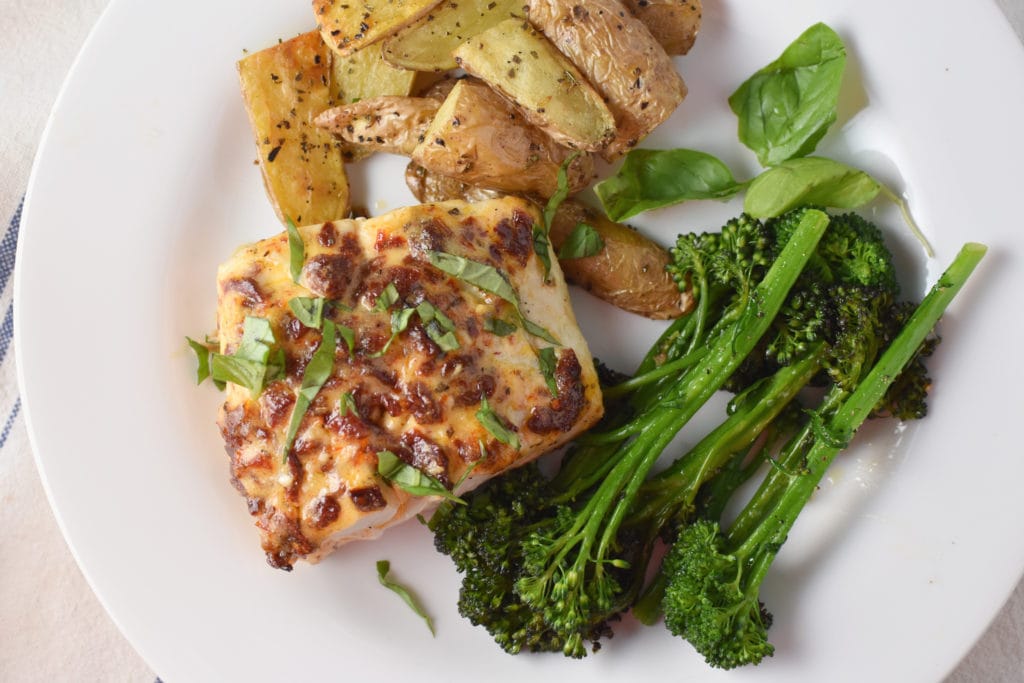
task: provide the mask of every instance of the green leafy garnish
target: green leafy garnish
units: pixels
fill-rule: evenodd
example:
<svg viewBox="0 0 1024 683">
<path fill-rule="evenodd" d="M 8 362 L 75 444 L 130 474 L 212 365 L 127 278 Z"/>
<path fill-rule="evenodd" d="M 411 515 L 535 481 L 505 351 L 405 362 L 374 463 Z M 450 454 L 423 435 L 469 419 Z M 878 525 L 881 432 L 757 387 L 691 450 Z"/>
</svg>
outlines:
<svg viewBox="0 0 1024 683">
<path fill-rule="evenodd" d="M 303 240 L 294 223 L 290 217 L 286 219 L 289 249 L 290 255 L 290 274 L 293 282 L 298 283 L 300 278 L 305 259 L 305 249 Z"/>
<path fill-rule="evenodd" d="M 839 208 L 854 208 L 868 203 L 879 194 L 880 185 L 867 173 L 830 159 L 819 157 L 808 157 L 788 160 L 764 172 L 752 181 L 744 201 L 744 211 L 758 218 L 766 218 L 778 216 L 797 206 L 806 205 Z"/>
<path fill-rule="evenodd" d="M 338 408 L 338 412 L 340 416 L 345 417 L 350 412 L 357 418 L 361 417 L 357 409 L 356 403 L 352 392 L 345 392 L 339 397 Z"/>
<path fill-rule="evenodd" d="M 323 326 L 323 336 L 320 344 L 313 354 L 305 368 L 302 379 L 301 387 L 298 394 L 286 434 L 284 447 L 282 451 L 282 458 L 286 461 L 295 439 L 300 425 L 309 406 L 333 372 L 335 359 L 336 347 L 335 325 L 330 321 L 325 319 Z"/>
<path fill-rule="evenodd" d="M 475 415 L 478 422 L 496 439 L 500 442 L 511 447 L 516 450 L 520 450 L 520 443 L 516 434 L 504 426 L 504 424 L 499 416 L 492 410 L 486 396 L 481 397 L 480 407 Z"/>
<path fill-rule="evenodd" d="M 604 240 L 594 227 L 584 223 L 578 223 L 562 245 L 557 256 L 562 259 L 575 259 L 593 256 L 601 252 L 605 246 Z"/>
<path fill-rule="evenodd" d="M 372 310 L 376 312 L 385 312 L 395 303 L 399 300 L 400 295 L 397 289 L 393 283 L 388 283 L 379 295 Z"/>
<path fill-rule="evenodd" d="M 355 339 L 355 332 L 350 328 L 341 324 L 335 323 L 335 327 L 337 332 L 346 343 L 350 355 L 354 353 Z"/>
<path fill-rule="evenodd" d="M 555 377 L 555 372 L 557 361 L 555 350 L 549 346 L 538 350 L 537 356 L 540 370 L 552 395 L 557 398 L 558 394 L 558 389 Z"/>
<path fill-rule="evenodd" d="M 428 336 L 442 351 L 447 352 L 461 348 L 454 331 L 455 323 L 439 309 L 426 299 L 418 305 L 416 310 L 423 324 Z"/>
<path fill-rule="evenodd" d="M 557 173 L 556 184 L 556 191 L 549 199 L 543 212 L 543 218 L 546 231 L 550 231 L 551 226 L 558 208 L 567 197 L 569 193 L 568 174 L 568 167 L 580 156 L 580 152 L 576 152 L 571 155 L 561 164 Z"/>
<path fill-rule="evenodd" d="M 618 222 L 648 210 L 697 199 L 723 199 L 734 195 L 743 188 L 743 184 L 736 181 L 728 167 L 716 157 L 700 151 L 688 149 L 654 150 L 636 149 L 628 153 L 622 166 L 615 175 L 597 184 L 594 189 L 608 216 Z"/>
<path fill-rule="evenodd" d="M 513 333 L 518 329 L 516 325 L 495 317 L 488 316 L 484 318 L 483 326 L 484 330 L 497 336 L 504 337 Z"/>
<path fill-rule="evenodd" d="M 739 119 L 738 133 L 741 142 L 755 152 L 763 166 L 773 166 L 791 158 L 810 154 L 836 118 L 839 92 L 846 60 L 845 48 L 839 36 L 825 24 L 819 23 L 812 26 L 787 47 L 780 57 L 757 72 L 741 85 L 729 98 L 730 106 Z"/>
<path fill-rule="evenodd" d="M 211 352 L 210 359 L 210 376 L 217 383 L 230 382 L 246 388 L 255 396 L 261 393 L 268 383 L 284 374 L 284 352 L 277 345 L 269 320 L 252 316 L 245 317 L 242 338 L 235 352 L 229 356 Z"/>
<path fill-rule="evenodd" d="M 548 230 L 540 225 L 534 225 L 532 233 L 532 242 L 534 251 L 544 266 L 544 278 L 546 282 L 550 274 L 551 262 L 549 247 Z"/>
<path fill-rule="evenodd" d="M 463 500 L 452 493 L 439 481 L 403 461 L 390 450 L 382 450 L 377 453 L 378 461 L 378 474 L 387 481 L 413 496 L 438 496 L 455 503 L 465 504 Z"/>
<path fill-rule="evenodd" d="M 212 353 L 214 353 L 210 347 L 189 337 L 186 337 L 187 343 L 194 352 L 197 358 L 197 384 L 201 384 L 206 379 L 210 376 L 210 358 Z"/>
<path fill-rule="evenodd" d="M 397 337 L 407 328 L 413 314 L 418 310 L 414 308 L 404 308 L 391 312 L 391 328 L 392 334 L 381 349 L 370 356 L 374 358 L 383 356 Z"/>
<path fill-rule="evenodd" d="M 520 322 L 525 330 L 532 335 L 537 337 L 551 344 L 560 345 L 560 342 L 548 331 L 544 328 L 521 316 L 520 317 Z"/>
<path fill-rule="evenodd" d="M 431 264 L 440 270 L 458 279 L 473 285 L 480 289 L 493 294 L 510 303 L 518 309 L 519 301 L 516 292 L 503 273 L 492 266 L 446 252 L 430 251 L 426 253 Z"/>
<path fill-rule="evenodd" d="M 323 322 L 323 316 L 326 300 L 322 298 L 300 297 L 294 297 L 288 301 L 289 307 L 299 322 L 305 326 L 314 329 L 321 329 Z"/>
<path fill-rule="evenodd" d="M 390 570 L 390 562 L 387 560 L 378 560 L 376 564 L 378 579 L 381 585 L 398 595 L 410 608 L 416 614 L 425 621 L 432 635 L 436 635 L 434 629 L 433 623 L 430 617 L 408 589 L 398 583 L 391 581 L 388 577 Z"/>
</svg>

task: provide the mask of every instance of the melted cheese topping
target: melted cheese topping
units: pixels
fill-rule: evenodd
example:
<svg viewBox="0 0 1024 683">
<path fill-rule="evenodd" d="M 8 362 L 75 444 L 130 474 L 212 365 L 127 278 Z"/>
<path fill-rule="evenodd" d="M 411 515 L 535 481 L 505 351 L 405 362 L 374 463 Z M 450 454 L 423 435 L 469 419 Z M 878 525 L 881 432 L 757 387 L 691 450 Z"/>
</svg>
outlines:
<svg viewBox="0 0 1024 683">
<path fill-rule="evenodd" d="M 377 453 L 386 450 L 448 487 L 466 491 L 494 475 L 562 445 L 598 420 L 603 407 L 592 358 L 576 323 L 562 275 L 554 258 L 547 279 L 533 245 L 533 228 L 542 221 L 536 208 L 521 199 L 505 198 L 478 203 L 453 202 L 404 208 L 376 218 L 339 221 L 300 228 L 306 256 L 299 284 L 291 281 L 286 233 L 242 248 L 218 270 L 218 326 L 222 353 L 230 353 L 239 345 L 246 316 L 267 318 L 286 357 L 285 377 L 271 383 L 259 396 L 230 383 L 219 419 L 236 485 L 247 498 L 271 565 L 288 569 L 298 557 L 314 561 L 346 540 L 374 537 L 387 526 L 409 518 L 436 502 L 437 498 L 413 496 L 390 484 L 377 473 Z M 292 448 L 284 455 L 285 436 L 305 367 L 321 340 L 321 331 L 301 325 L 288 306 L 290 298 L 314 296 L 330 300 L 324 316 L 354 331 L 353 349 L 339 338 L 333 372 L 305 412 Z M 431 266 L 431 252 L 447 252 L 497 269 L 515 289 L 521 308 Z M 458 348 L 445 352 L 434 342 L 417 313 L 392 341 L 391 312 L 419 306 L 426 300 L 452 320 Z M 483 398 L 520 443 L 518 450 L 500 442 L 477 418 Z M 541 348 L 554 348 L 557 397 L 550 390 L 538 359 Z M 523 330 L 519 313 L 557 339 L 557 346 Z M 515 332 L 502 337 L 486 330 L 488 318 L 515 324 Z M 380 311 L 376 302 L 390 284 L 400 295 L 388 311 Z M 349 394 L 356 410 L 346 409 L 341 397 Z"/>
</svg>

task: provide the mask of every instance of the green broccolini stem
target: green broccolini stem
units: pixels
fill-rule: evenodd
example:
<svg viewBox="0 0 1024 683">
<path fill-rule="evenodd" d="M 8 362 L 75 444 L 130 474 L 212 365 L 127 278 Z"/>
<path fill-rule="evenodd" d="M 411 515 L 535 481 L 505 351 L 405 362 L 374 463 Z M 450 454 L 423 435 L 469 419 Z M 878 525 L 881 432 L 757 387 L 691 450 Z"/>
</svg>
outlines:
<svg viewBox="0 0 1024 683">
<path fill-rule="evenodd" d="M 643 386 L 648 385 L 667 376 L 674 374 L 695 364 L 706 355 L 707 349 L 699 348 L 678 359 L 667 362 L 643 374 L 637 375 L 612 387 L 603 390 L 604 398 L 615 398 Z"/>
<path fill-rule="evenodd" d="M 832 461 L 842 448 L 834 443 L 848 441 L 867 418 L 906 364 L 913 358 L 921 344 L 930 333 L 950 303 L 963 286 L 986 252 L 985 245 L 970 243 L 964 246 L 952 263 L 925 297 L 899 333 L 858 386 L 834 412 L 825 416 L 825 428 L 833 437 L 827 439 L 817 438 L 806 454 L 806 472 L 792 478 L 790 484 L 763 517 L 762 522 L 751 534 L 739 535 L 735 526 L 726 534 L 727 544 L 738 557 L 754 557 L 763 548 L 767 549 L 767 564 L 786 538 L 799 513 L 810 498 Z M 756 566 L 762 564 L 759 558 L 754 560 Z"/>
</svg>

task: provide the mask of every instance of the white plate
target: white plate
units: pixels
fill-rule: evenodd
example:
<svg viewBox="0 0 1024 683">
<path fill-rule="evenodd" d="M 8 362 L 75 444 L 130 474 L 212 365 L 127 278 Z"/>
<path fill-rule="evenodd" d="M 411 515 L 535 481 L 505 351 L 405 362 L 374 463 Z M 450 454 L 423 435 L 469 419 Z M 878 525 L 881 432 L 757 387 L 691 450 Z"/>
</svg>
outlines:
<svg viewBox="0 0 1024 683">
<path fill-rule="evenodd" d="M 165 681 L 366 679 L 475 680 L 710 680 L 719 677 L 668 632 L 625 625 L 599 654 L 579 663 L 556 656 L 507 656 L 456 614 L 457 576 L 416 523 L 393 531 L 379 542 L 347 547 L 320 565 L 285 574 L 266 566 L 243 502 L 231 487 L 214 417 L 220 395 L 208 387 L 196 389 L 182 336 L 211 329 L 215 302 L 214 268 L 236 245 L 280 230 L 263 193 L 233 66 L 244 48 L 257 49 L 310 28 L 314 21 L 305 0 L 254 5 L 243 1 L 118 2 L 103 15 L 65 86 L 37 160 L 24 212 L 16 296 L 19 367 L 30 433 L 51 500 L 74 553 L 94 589 L 129 639 Z M 943 344 L 931 367 L 936 378 L 931 417 L 918 426 L 871 425 L 842 459 L 796 528 L 763 591 L 775 618 L 776 657 L 729 680 L 937 680 L 955 664 L 1001 605 L 1024 568 L 1023 461 L 1017 432 L 1024 413 L 1022 378 L 1020 163 L 1024 156 L 1024 53 L 994 4 L 929 7 L 910 0 L 865 0 L 708 3 L 698 47 L 679 63 L 692 92 L 678 113 L 648 145 L 684 145 L 717 153 L 745 178 L 756 168 L 738 142 L 724 99 L 745 76 L 771 59 L 810 23 L 824 19 L 845 37 L 851 56 L 841 118 L 822 150 L 867 169 L 908 194 L 914 212 L 937 248 L 937 260 L 927 263 L 891 210 L 879 209 L 915 295 L 923 291 L 966 239 L 988 242 L 993 252 L 946 318 Z M 659 327 L 611 312 L 579 295 L 580 316 L 597 354 L 626 367 Z M 375 214 L 409 202 L 397 160 L 381 158 L 357 173 L 356 190 Z M 678 230 L 714 227 L 736 207 L 712 203 L 663 210 L 642 223 L 667 242 Z M 397 576 L 420 592 L 438 624 L 436 640 L 397 598 L 376 584 L 374 559 L 390 558 Z"/>
</svg>

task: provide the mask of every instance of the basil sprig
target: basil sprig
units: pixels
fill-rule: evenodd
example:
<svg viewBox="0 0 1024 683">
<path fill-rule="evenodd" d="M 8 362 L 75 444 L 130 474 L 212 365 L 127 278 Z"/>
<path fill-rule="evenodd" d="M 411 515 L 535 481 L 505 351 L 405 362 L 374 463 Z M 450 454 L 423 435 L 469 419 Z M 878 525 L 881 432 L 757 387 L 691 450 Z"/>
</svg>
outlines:
<svg viewBox="0 0 1024 683">
<path fill-rule="evenodd" d="M 853 208 L 864 205 L 874 199 L 880 193 L 880 184 L 865 172 L 830 159 L 819 157 L 807 157 L 787 160 L 761 174 L 752 181 L 744 199 L 744 211 L 758 218 L 768 218 L 778 216 L 797 206 L 810 205 L 840 208 Z"/>
<path fill-rule="evenodd" d="M 500 442 L 511 447 L 516 450 L 520 450 L 520 442 L 516 434 L 505 426 L 501 419 L 493 410 L 490 406 L 486 396 L 481 398 L 480 406 L 475 415 L 478 422 L 496 439 Z"/>
<path fill-rule="evenodd" d="M 390 450 L 382 450 L 377 453 L 378 463 L 378 474 L 385 480 L 409 494 L 415 496 L 438 496 L 455 503 L 464 504 L 465 502 L 450 491 L 439 481 L 403 461 Z"/>
<path fill-rule="evenodd" d="M 605 246 L 604 240 L 595 228 L 585 223 L 578 223 L 563 243 L 558 253 L 559 259 L 575 259 L 593 256 L 601 252 Z"/>
<path fill-rule="evenodd" d="M 380 584 L 400 597 L 411 610 L 417 615 L 424 620 L 432 635 L 436 635 L 432 620 L 425 610 L 419 603 L 409 590 L 400 584 L 393 581 L 388 578 L 390 571 L 390 562 L 387 560 L 380 560 L 376 562 L 378 578 Z"/>
<path fill-rule="evenodd" d="M 320 344 L 311 357 L 304 370 L 300 390 L 297 397 L 285 438 L 285 442 L 282 451 L 282 457 L 285 462 L 293 445 L 303 418 L 313 400 L 330 377 L 334 368 L 336 349 L 336 337 L 334 324 L 326 319 L 323 324 L 323 336 Z"/>
<path fill-rule="evenodd" d="M 778 58 L 755 73 L 729 97 L 729 105 L 739 120 L 738 136 L 741 142 L 755 152 L 763 166 L 773 166 L 791 158 L 809 155 L 836 119 L 838 98 L 846 61 L 846 50 L 840 37 L 827 25 L 818 23 L 809 28 L 783 51 Z"/>
</svg>

